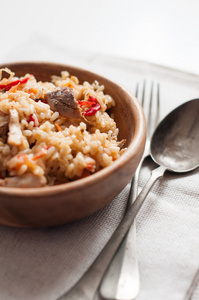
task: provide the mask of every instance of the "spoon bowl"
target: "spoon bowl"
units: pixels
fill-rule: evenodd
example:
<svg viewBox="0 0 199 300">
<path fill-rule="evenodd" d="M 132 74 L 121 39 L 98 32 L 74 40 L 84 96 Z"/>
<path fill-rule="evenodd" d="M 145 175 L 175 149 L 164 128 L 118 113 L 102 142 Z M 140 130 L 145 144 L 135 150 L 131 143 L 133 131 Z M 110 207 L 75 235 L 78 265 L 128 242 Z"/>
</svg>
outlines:
<svg viewBox="0 0 199 300">
<path fill-rule="evenodd" d="M 175 172 L 187 172 L 199 167 L 199 154 L 198 150 L 199 146 L 199 99 L 195 99 L 187 102 L 173 110 L 158 126 L 153 135 L 151 142 L 151 155 L 155 162 L 160 165 L 160 166 L 152 171 L 151 177 L 146 184 L 126 214 L 123 220 L 114 233 L 109 241 L 95 261 L 84 275 L 71 290 L 57 300 L 74 300 L 78 299 L 85 300 L 89 300 L 93 299 L 105 272 L 109 264 L 118 248 L 133 222 L 151 188 L 157 180 L 159 178 L 163 176 L 165 171 L 168 170 Z"/>
<path fill-rule="evenodd" d="M 199 151 L 198 153 L 199 145 L 199 99 L 195 99 L 189 101 L 178 107 L 174 110 L 160 123 L 158 127 L 155 131 L 152 138 L 151 143 L 151 155 L 153 159 L 157 164 L 165 166 L 169 170 L 175 172 L 185 172 L 190 171 L 196 168 L 199 164 Z"/>
</svg>

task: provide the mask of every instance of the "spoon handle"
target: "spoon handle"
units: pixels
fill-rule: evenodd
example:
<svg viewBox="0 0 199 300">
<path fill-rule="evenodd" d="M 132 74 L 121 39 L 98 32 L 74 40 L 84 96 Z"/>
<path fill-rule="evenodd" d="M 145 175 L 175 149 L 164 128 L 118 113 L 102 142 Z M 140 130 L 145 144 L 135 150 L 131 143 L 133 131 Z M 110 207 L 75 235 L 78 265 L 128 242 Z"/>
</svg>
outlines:
<svg viewBox="0 0 199 300">
<path fill-rule="evenodd" d="M 144 201 L 150 190 L 158 178 L 162 177 L 166 169 L 164 166 L 160 166 L 153 170 L 150 178 L 138 196 L 135 201 L 131 206 L 121 222 L 106 245 L 93 263 L 83 276 L 80 279 L 72 288 L 72 289 L 56 300 L 93 300 L 99 286 L 103 276 L 110 262 L 121 243 L 123 239 L 127 233 L 142 205 Z"/>
</svg>

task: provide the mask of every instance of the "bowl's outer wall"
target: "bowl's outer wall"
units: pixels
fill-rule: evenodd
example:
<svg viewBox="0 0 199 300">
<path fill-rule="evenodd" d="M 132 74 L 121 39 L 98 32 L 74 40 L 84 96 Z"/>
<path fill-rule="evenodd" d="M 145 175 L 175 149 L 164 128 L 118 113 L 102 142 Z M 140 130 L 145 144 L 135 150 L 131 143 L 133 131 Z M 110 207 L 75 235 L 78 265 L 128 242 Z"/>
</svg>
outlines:
<svg viewBox="0 0 199 300">
<path fill-rule="evenodd" d="M 63 224 L 82 218 L 98 210 L 110 202 L 125 186 L 133 176 L 141 158 L 144 149 L 146 132 L 144 114 L 136 98 L 125 90 L 109 80 L 85 70 L 75 67 L 58 64 L 28 62 L 26 63 L 16 63 L 6 64 L 6 66 L 16 73 L 17 76 L 23 76 L 27 73 L 33 74 L 37 80 L 47 81 L 51 81 L 51 75 L 60 75 L 61 70 L 66 70 L 73 75 L 77 76 L 82 84 L 84 80 L 91 82 L 97 80 L 106 87 L 104 92 L 111 95 L 116 100 L 116 105 L 113 109 L 115 119 L 120 132 L 119 138 L 126 139 L 128 148 L 124 155 L 111 166 L 89 177 L 70 183 L 63 184 L 58 186 L 32 189 L 0 188 L 0 223 L 5 225 L 23 227 L 38 227 L 51 226 Z"/>
</svg>

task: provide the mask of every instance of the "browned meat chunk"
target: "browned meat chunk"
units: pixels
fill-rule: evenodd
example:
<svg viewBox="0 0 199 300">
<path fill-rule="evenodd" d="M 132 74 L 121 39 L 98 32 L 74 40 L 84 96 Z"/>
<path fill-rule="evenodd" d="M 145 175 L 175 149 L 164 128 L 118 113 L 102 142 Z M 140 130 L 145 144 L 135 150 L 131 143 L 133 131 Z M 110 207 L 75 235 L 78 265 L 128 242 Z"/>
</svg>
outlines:
<svg viewBox="0 0 199 300">
<path fill-rule="evenodd" d="M 0 135 L 1 137 L 7 134 L 8 129 L 9 117 L 9 116 L 0 111 Z"/>
<path fill-rule="evenodd" d="M 64 87 L 56 91 L 47 93 L 44 96 L 44 98 L 49 105 L 51 109 L 51 110 L 59 112 L 61 116 L 78 119 L 82 118 L 79 110 L 78 103 L 75 98 L 74 93 L 72 89 L 68 87 Z"/>
</svg>

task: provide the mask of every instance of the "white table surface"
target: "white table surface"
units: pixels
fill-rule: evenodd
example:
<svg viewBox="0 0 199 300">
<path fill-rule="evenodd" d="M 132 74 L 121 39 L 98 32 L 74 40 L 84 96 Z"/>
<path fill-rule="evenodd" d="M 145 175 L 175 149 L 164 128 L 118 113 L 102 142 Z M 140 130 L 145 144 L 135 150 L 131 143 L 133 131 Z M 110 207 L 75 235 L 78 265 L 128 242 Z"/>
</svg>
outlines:
<svg viewBox="0 0 199 300">
<path fill-rule="evenodd" d="M 136 83 L 144 78 L 161 82 L 161 114 L 162 118 L 170 110 L 184 101 L 199 96 L 199 62 L 198 58 L 199 48 L 199 0 L 83 0 L 66 0 L 0 1 L 1 14 L 0 23 L 1 32 L 0 63 L 30 60 L 52 61 L 81 66 L 93 70 L 118 81 L 133 91 Z M 0 233 L 3 238 L 0 243 L 0 300 L 53 300 L 71 287 L 91 263 L 105 244 L 123 216 L 125 206 L 120 203 L 127 198 L 128 190 L 125 189 L 108 207 L 85 220 L 61 228 L 36 230 L 12 229 L 0 225 Z M 148 203 L 138 216 L 137 223 L 138 252 L 141 277 L 141 290 L 138 300 L 181 300 L 187 289 L 199 265 L 198 242 L 199 215 L 198 194 L 198 171 L 180 178 L 175 175 L 167 175 L 166 180 L 157 185 L 149 196 Z M 142 172 L 140 187 L 146 182 L 153 164 L 148 161 Z M 92 236 L 93 245 L 85 242 L 88 237 Z M 84 260 L 77 250 L 81 244 Z M 199 287 L 193 299 L 199 299 Z M 157 207 L 153 202 L 159 199 Z M 188 186 L 187 193 L 182 189 Z M 90 247 L 90 253 L 85 246 Z"/>
</svg>

